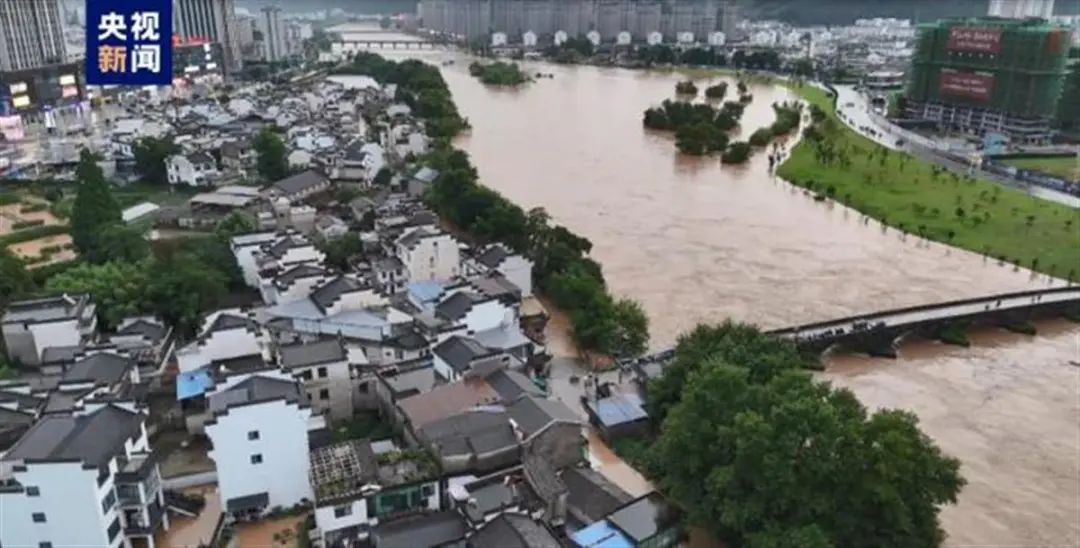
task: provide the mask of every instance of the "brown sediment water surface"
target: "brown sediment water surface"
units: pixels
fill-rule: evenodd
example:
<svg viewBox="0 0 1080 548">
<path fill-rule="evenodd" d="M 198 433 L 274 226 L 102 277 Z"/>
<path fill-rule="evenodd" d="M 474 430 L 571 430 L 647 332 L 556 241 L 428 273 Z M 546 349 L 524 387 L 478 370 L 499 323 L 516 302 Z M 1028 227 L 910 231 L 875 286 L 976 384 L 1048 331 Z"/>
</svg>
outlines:
<svg viewBox="0 0 1080 548">
<path fill-rule="evenodd" d="M 715 158 L 689 158 L 676 153 L 671 136 L 642 129 L 642 110 L 672 96 L 680 74 L 527 63 L 526 70 L 555 75 L 514 90 L 486 87 L 467 73 L 468 56 L 427 52 L 424 59 L 440 65 L 458 106 L 473 128 L 455 143 L 470 154 L 484 183 L 525 208 L 544 207 L 556 221 L 591 240 L 612 292 L 639 300 L 649 316 L 654 348 L 666 347 L 695 324 L 731 318 L 773 328 L 904 306 L 1046 287 L 1054 281 L 956 249 L 902 235 L 840 205 L 819 201 L 770 174 L 764 152 L 743 166 L 724 166 Z M 868 407 L 900 407 L 917 413 L 925 429 L 947 452 L 961 459 L 968 484 L 957 504 L 942 513 L 949 546 L 1078 546 L 1080 539 L 1080 376 L 1077 325 L 1066 322 L 1039 323 L 1040 335 L 1027 337 L 996 331 L 976 332 L 970 349 L 927 343 L 904 344 L 898 360 L 875 360 L 859 356 L 834 356 L 822 377 L 852 389 Z M 737 133 L 744 137 L 773 121 L 772 102 L 795 99 L 787 89 L 751 83 L 752 99 Z M 551 347 L 569 348 L 565 341 L 555 340 Z"/>
</svg>

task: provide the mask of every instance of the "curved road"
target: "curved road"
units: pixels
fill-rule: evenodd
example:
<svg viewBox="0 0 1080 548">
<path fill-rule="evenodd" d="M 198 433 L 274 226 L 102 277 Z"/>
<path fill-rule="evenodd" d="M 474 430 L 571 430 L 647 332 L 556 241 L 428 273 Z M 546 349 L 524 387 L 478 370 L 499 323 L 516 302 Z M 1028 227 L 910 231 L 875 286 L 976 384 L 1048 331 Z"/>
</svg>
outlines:
<svg viewBox="0 0 1080 548">
<path fill-rule="evenodd" d="M 836 109 L 839 118 L 854 131 L 892 150 L 899 150 L 959 173 L 968 173 L 972 166 L 945 155 L 946 149 L 931 140 L 873 116 L 867 99 L 852 86 L 834 85 L 837 94 Z M 1058 191 L 1022 183 L 1011 178 L 978 169 L 978 176 L 1003 185 L 1021 189 L 1037 197 L 1080 209 L 1080 198 Z M 901 138 L 904 144 L 896 145 Z"/>
</svg>

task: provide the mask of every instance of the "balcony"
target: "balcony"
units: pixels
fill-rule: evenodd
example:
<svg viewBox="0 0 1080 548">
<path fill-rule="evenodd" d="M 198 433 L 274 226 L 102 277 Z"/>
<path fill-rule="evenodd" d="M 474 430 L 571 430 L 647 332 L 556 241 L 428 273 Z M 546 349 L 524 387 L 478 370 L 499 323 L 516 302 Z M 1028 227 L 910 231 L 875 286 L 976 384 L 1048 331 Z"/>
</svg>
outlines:
<svg viewBox="0 0 1080 548">
<path fill-rule="evenodd" d="M 155 500 L 146 508 L 146 513 L 149 517 L 149 520 L 144 520 L 142 512 L 125 512 L 125 523 L 124 532 L 125 536 L 148 536 L 153 535 L 155 530 L 159 527 L 162 521 L 164 513 L 164 508 Z"/>
</svg>

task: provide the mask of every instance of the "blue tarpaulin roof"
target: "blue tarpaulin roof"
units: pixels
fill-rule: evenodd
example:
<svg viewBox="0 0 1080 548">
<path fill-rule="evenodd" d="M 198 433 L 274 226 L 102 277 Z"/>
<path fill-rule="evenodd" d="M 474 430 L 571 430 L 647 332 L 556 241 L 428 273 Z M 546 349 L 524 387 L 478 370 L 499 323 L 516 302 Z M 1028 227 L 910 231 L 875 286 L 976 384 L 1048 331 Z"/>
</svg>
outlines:
<svg viewBox="0 0 1080 548">
<path fill-rule="evenodd" d="M 590 410 L 604 426 L 611 426 L 645 420 L 648 416 L 643 407 L 642 400 L 637 394 L 631 393 L 615 394 L 607 398 L 596 400 L 589 400 L 587 404 Z"/>
<path fill-rule="evenodd" d="M 207 370 L 198 370 L 179 374 L 176 379 L 176 391 L 178 400 L 183 400 L 203 395 L 215 383 Z"/>
<path fill-rule="evenodd" d="M 444 287 L 441 283 L 433 281 L 419 281 L 408 284 L 407 288 L 408 292 L 421 302 L 431 302 L 437 300 L 439 296 L 443 293 Z"/>
<path fill-rule="evenodd" d="M 606 520 L 600 520 L 572 534 L 571 539 L 575 545 L 581 548 L 634 548 L 634 546 L 628 538 Z"/>
</svg>

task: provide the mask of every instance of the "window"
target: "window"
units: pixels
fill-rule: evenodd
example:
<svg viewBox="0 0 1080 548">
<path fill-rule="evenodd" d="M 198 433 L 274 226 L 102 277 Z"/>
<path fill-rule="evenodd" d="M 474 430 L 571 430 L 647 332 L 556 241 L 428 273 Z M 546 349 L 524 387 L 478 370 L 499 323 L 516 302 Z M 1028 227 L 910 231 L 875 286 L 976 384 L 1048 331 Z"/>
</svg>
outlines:
<svg viewBox="0 0 1080 548">
<path fill-rule="evenodd" d="M 318 369 L 318 377 L 321 378 L 326 378 L 328 373 L 327 372 L 327 368 L 325 367 L 321 367 L 319 368 Z"/>
<path fill-rule="evenodd" d="M 434 490 L 433 485 L 427 484 L 422 486 L 421 492 L 423 497 L 429 497 L 434 494 Z"/>
<path fill-rule="evenodd" d="M 342 518 L 348 516 L 352 514 L 352 507 L 350 503 L 346 505 L 338 506 L 334 508 L 334 512 L 335 518 Z"/>
<path fill-rule="evenodd" d="M 247 437 L 249 441 L 259 440 L 260 436 L 259 431 L 255 430 L 247 432 Z"/>
<path fill-rule="evenodd" d="M 319 398 L 324 401 L 329 399 L 329 390 L 327 389 L 321 389 L 319 392 Z"/>
<path fill-rule="evenodd" d="M 366 382 L 364 383 L 359 384 L 358 388 L 358 392 L 362 394 L 365 394 L 369 393 L 370 388 L 370 384 Z"/>
<path fill-rule="evenodd" d="M 110 543 L 114 540 L 117 535 L 120 532 L 121 528 L 119 517 L 117 517 L 110 525 L 107 531 L 108 536 Z"/>
<path fill-rule="evenodd" d="M 115 506 L 116 502 L 116 495 L 114 491 L 110 490 L 105 496 L 101 502 L 102 513 L 107 513 Z"/>
<path fill-rule="evenodd" d="M 307 370 L 302 373 L 299 376 L 300 379 L 306 381 L 310 381 L 313 377 L 311 370 Z"/>
<path fill-rule="evenodd" d="M 26 486 L 26 495 L 29 497 L 36 497 L 40 496 L 40 491 L 38 487 L 34 486 Z"/>
<path fill-rule="evenodd" d="M 52 543 L 47 541 L 42 541 L 44 542 L 39 542 L 39 548 L 53 548 L 53 544 Z"/>
<path fill-rule="evenodd" d="M 254 454 L 250 456 L 250 462 L 253 464 L 260 464 L 264 461 L 261 454 Z"/>
<path fill-rule="evenodd" d="M 33 522 L 38 523 L 44 523 L 47 521 L 44 513 L 37 512 L 32 514 L 32 518 Z"/>
</svg>

